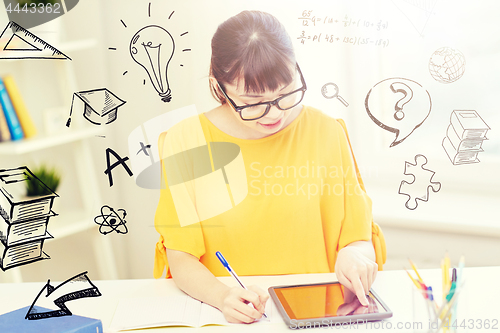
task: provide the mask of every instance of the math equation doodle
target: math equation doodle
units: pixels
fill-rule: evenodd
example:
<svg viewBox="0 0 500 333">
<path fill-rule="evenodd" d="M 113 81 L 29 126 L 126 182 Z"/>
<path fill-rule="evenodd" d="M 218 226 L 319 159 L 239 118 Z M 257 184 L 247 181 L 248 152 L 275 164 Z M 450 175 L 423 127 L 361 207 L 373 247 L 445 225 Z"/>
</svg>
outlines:
<svg viewBox="0 0 500 333">
<path fill-rule="evenodd" d="M 385 38 L 381 35 L 376 38 L 372 37 L 374 32 L 380 34 L 389 28 L 389 22 L 385 20 L 369 20 L 353 17 L 346 15 L 342 17 L 331 17 L 327 15 L 316 16 L 313 10 L 304 10 L 298 19 L 303 29 L 297 38 L 301 44 L 306 44 L 306 42 L 337 44 L 338 45 L 346 44 L 360 46 L 376 46 L 384 48 L 389 46 L 389 39 Z M 314 32 L 309 31 L 314 28 Z"/>
</svg>

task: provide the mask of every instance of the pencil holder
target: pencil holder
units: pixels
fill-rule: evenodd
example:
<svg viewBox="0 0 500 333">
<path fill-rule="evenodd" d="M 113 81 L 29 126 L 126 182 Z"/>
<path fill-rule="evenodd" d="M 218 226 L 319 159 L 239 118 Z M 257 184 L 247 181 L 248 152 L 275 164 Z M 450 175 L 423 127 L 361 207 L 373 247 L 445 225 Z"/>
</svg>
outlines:
<svg viewBox="0 0 500 333">
<path fill-rule="evenodd" d="M 439 333 L 450 333 L 469 332 L 467 325 L 462 325 L 464 319 L 457 316 L 458 308 L 458 300 L 464 295 L 460 295 L 463 288 L 457 289 L 454 295 L 448 299 L 442 297 L 440 293 L 435 294 L 430 290 L 417 289 L 414 285 L 412 288 L 413 320 L 412 326 L 414 332 Z M 461 303 L 464 300 L 460 299 Z"/>
</svg>

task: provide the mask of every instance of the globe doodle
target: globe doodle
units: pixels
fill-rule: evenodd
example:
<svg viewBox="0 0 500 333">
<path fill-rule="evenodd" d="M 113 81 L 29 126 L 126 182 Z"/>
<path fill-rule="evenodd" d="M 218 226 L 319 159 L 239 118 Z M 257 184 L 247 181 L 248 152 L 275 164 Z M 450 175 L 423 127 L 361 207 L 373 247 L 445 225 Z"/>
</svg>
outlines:
<svg viewBox="0 0 500 333">
<path fill-rule="evenodd" d="M 456 81 L 462 77 L 465 71 L 465 58 L 463 54 L 459 51 L 449 47 L 442 47 L 435 51 L 432 55 L 429 61 L 429 70 L 432 77 L 437 81 L 443 83 L 451 83 Z"/>
</svg>

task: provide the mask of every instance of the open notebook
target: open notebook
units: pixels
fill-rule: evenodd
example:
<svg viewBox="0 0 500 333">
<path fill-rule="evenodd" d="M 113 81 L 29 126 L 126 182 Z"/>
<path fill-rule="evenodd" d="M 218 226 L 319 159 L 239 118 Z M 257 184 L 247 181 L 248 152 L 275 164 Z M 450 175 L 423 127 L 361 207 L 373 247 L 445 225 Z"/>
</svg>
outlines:
<svg viewBox="0 0 500 333">
<path fill-rule="evenodd" d="M 221 311 L 213 307 L 186 295 L 187 296 L 158 297 L 120 299 L 111 324 L 110 329 L 115 331 L 122 330 L 168 326 L 184 326 L 199 327 L 207 325 L 232 325 L 224 317 Z M 271 306 L 272 301 L 269 300 L 266 305 L 266 313 L 271 319 Z M 264 317 L 259 321 L 268 321 Z"/>
</svg>

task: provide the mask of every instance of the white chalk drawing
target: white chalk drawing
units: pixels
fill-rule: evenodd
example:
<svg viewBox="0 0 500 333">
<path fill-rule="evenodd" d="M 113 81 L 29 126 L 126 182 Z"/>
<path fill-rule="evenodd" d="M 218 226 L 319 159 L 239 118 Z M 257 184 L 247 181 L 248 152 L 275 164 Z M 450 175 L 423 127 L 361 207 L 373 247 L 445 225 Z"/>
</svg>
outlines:
<svg viewBox="0 0 500 333">
<path fill-rule="evenodd" d="M 418 206 L 418 201 L 428 202 L 430 191 L 437 192 L 441 189 L 441 183 L 433 181 L 433 179 L 435 172 L 423 167 L 428 163 L 427 158 L 423 155 L 419 154 L 414 157 L 415 165 L 407 161 L 406 160 L 404 174 L 412 176 L 413 180 L 410 182 L 403 180 L 400 185 L 398 193 L 409 197 L 405 204 L 406 209 L 415 210 Z"/>
<path fill-rule="evenodd" d="M 401 78 L 390 78 L 379 82 L 372 87 L 368 93 L 365 100 L 365 107 L 368 115 L 375 124 L 387 131 L 395 133 L 396 137 L 389 147 L 393 147 L 399 144 L 412 134 L 414 130 L 421 126 L 430 113 L 432 107 L 432 103 L 430 95 L 420 84 L 412 80 Z"/>
<path fill-rule="evenodd" d="M 83 103 L 84 107 L 83 116 L 91 123 L 95 125 L 109 124 L 116 120 L 118 107 L 123 106 L 126 102 L 118 97 L 106 88 L 101 88 L 87 91 L 75 92 L 73 95 L 70 112 L 70 115 L 65 126 L 70 127 L 74 104 L 75 96 L 79 98 Z"/>
<path fill-rule="evenodd" d="M 92 283 L 88 277 L 87 272 L 83 272 L 73 277 L 54 287 L 50 283 L 49 279 L 34 300 L 27 313 L 25 319 L 32 320 L 39 320 L 54 317 L 71 316 L 72 312 L 67 307 L 65 303 L 69 301 L 73 301 L 78 299 L 92 297 L 98 297 L 102 295 L 96 286 Z M 41 312 L 39 310 L 39 303 L 43 302 L 45 304 L 52 303 L 59 309 L 55 310 L 49 310 Z"/>
<path fill-rule="evenodd" d="M 465 64 L 466 64 L 464 55 L 458 50 L 448 47 L 442 47 L 435 51 L 430 58 L 428 66 L 431 76 L 437 81 L 445 84 L 454 82 L 461 78 L 465 71 Z"/>
<path fill-rule="evenodd" d="M 17 168 L 0 170 L 0 268 L 4 271 L 11 268 L 50 258 L 43 250 L 44 240 L 53 238 L 47 230 L 49 219 L 57 215 L 52 210 L 53 201 L 58 195 L 49 188 L 25 166 Z M 34 197 L 25 197 L 27 182 L 45 188 L 45 195 Z"/>
<path fill-rule="evenodd" d="M 336 98 L 346 107 L 350 106 L 349 105 L 340 95 L 339 97 L 339 89 L 337 85 L 334 83 L 330 82 L 323 85 L 323 86 L 321 90 L 322 94 L 325 98 L 330 99 Z"/>
<path fill-rule="evenodd" d="M 485 140 L 487 140 L 486 135 L 490 128 L 475 110 L 455 110 L 451 113 L 450 120 L 446 133 L 446 136 L 443 140 L 442 145 L 452 164 L 457 165 L 467 164 L 480 162 L 477 157 L 480 152 L 483 152 L 482 145 Z"/>
<path fill-rule="evenodd" d="M 0 35 L 0 59 L 48 59 L 71 60 L 70 58 L 54 47 L 30 32 L 14 22 L 10 21 Z"/>
</svg>

